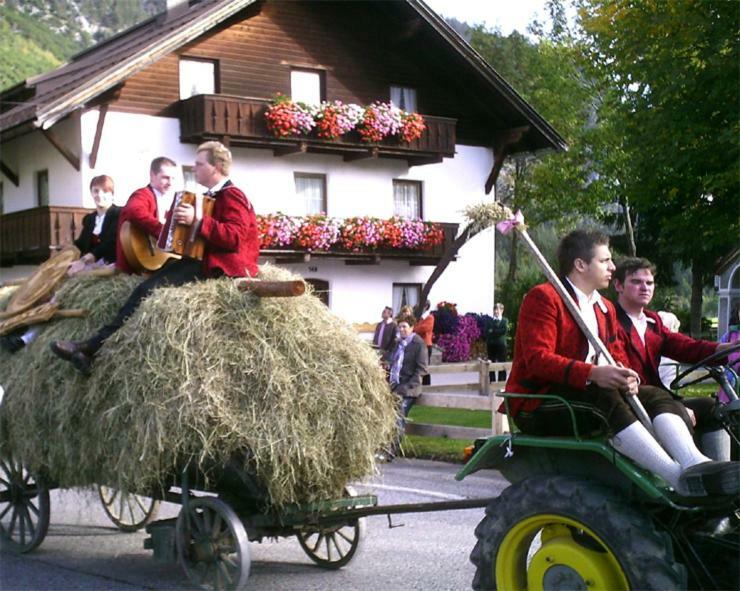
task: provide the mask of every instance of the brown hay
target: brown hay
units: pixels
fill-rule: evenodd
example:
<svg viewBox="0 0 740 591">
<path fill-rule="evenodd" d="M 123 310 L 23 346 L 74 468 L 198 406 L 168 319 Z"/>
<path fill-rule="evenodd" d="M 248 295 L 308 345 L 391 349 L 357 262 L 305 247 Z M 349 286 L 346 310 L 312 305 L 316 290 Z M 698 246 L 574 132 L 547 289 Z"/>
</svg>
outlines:
<svg viewBox="0 0 740 591">
<path fill-rule="evenodd" d="M 312 294 L 291 298 L 259 298 L 239 292 L 227 278 L 156 290 L 100 351 L 89 380 L 52 355 L 47 346 L 53 339 L 88 337 L 115 313 L 138 279 L 122 275 L 111 279 L 69 279 L 57 295 L 62 307 L 91 309 L 90 318 L 49 322 L 37 340 L 15 356 L 0 352 L 0 382 L 7 392 L 0 411 L 2 430 L 0 440 L 31 467 L 45 467 L 61 487 L 103 483 L 126 490 L 144 491 L 166 484 L 186 457 L 203 466 L 224 464 L 234 455 L 249 450 L 252 459 L 244 467 L 264 483 L 273 506 L 335 497 L 350 480 L 364 477 L 373 471 L 373 454 L 393 437 L 396 417 L 395 402 L 380 371 L 375 354 L 343 320 L 337 318 Z M 287 271 L 265 265 L 260 277 L 270 280 L 294 279 Z"/>
</svg>

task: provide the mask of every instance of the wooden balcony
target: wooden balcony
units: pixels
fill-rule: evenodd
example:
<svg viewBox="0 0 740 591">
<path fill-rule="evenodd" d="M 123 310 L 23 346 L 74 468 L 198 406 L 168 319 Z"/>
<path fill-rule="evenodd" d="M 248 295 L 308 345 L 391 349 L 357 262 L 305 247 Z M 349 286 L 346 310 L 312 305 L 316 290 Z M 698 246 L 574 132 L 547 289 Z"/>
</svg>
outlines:
<svg viewBox="0 0 740 591">
<path fill-rule="evenodd" d="M 0 216 L 0 258 L 4 264 L 39 263 L 44 261 L 55 251 L 65 245 L 71 244 L 82 229 L 82 218 L 92 210 L 82 208 L 57 206 L 44 206 L 10 213 Z"/>
<path fill-rule="evenodd" d="M 369 158 L 387 158 L 406 159 L 410 166 L 441 162 L 443 157 L 454 157 L 456 140 L 456 119 L 423 115 L 427 128 L 420 138 L 408 144 L 401 143 L 395 138 L 389 138 L 378 144 L 363 143 L 358 134 L 352 132 L 335 140 L 325 140 L 314 137 L 276 138 L 268 131 L 265 120 L 265 112 L 271 101 L 265 99 L 220 95 L 196 95 L 180 102 L 179 113 L 182 143 L 195 143 L 214 139 L 222 141 L 228 145 L 269 149 L 277 156 L 295 153 L 320 153 L 341 155 L 348 161 Z"/>
<path fill-rule="evenodd" d="M 452 243 L 456 237 L 459 225 L 454 223 L 439 223 L 445 233 L 443 242 L 429 250 L 389 249 L 370 249 L 360 252 L 356 252 L 334 247 L 327 251 L 321 251 L 309 252 L 305 250 L 285 248 L 270 248 L 261 250 L 261 255 L 265 257 L 274 257 L 276 263 L 281 264 L 302 263 L 328 258 L 343 259 L 347 265 L 377 265 L 383 260 L 406 260 L 411 266 L 435 265 L 439 262 L 448 245 Z"/>
<path fill-rule="evenodd" d="M 78 235 L 82 226 L 82 219 L 90 210 L 72 207 L 46 206 L 0 215 L 0 258 L 3 264 L 36 264 L 44 261 L 54 252 L 63 246 L 71 244 Z M 454 240 L 457 233 L 458 224 L 448 223 L 441 223 L 444 233 L 444 241 L 430 250 L 422 251 L 398 249 L 382 249 L 354 252 L 340 249 L 318 252 L 309 252 L 305 250 L 286 248 L 262 250 L 262 256 L 274 258 L 279 263 L 305 262 L 322 258 L 337 258 L 345 260 L 346 264 L 356 265 L 379 264 L 381 260 L 406 260 L 411 265 L 433 265 L 438 263 L 447 246 Z"/>
</svg>

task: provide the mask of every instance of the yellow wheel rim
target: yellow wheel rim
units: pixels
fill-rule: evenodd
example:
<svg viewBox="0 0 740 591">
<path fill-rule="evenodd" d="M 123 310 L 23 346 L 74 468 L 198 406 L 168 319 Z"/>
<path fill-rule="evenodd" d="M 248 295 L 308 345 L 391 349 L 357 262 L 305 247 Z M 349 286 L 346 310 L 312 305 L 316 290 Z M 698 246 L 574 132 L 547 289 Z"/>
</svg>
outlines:
<svg viewBox="0 0 740 591">
<path fill-rule="evenodd" d="M 603 541 L 592 530 L 576 520 L 553 514 L 542 514 L 529 517 L 518 522 L 507 532 L 498 550 L 495 563 L 496 587 L 504 591 L 539 591 L 563 589 L 582 589 L 590 591 L 608 591 L 629 590 L 629 584 L 625 574 L 613 553 Z M 541 544 L 532 554 L 532 543 L 539 532 Z"/>
</svg>

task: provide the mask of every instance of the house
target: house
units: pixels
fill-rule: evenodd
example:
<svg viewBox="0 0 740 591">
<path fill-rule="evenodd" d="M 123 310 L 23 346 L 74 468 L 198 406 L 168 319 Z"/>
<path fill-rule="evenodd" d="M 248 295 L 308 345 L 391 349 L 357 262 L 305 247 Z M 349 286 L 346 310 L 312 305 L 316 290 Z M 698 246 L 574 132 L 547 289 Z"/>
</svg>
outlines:
<svg viewBox="0 0 740 591">
<path fill-rule="evenodd" d="M 460 228 L 463 207 L 485 200 L 506 154 L 565 149 L 564 140 L 447 24 L 421 1 L 364 1 L 170 0 L 167 11 L 83 52 L 58 69 L 25 81 L 0 93 L 0 204 L 0 250 L 4 261 L 41 260 L 72 239 L 85 212 L 94 206 L 86 189 L 92 176 L 107 174 L 114 178 L 118 203 L 148 180 L 148 164 L 153 157 L 167 155 L 181 165 L 183 185 L 191 178 L 195 146 L 204 140 L 217 139 L 229 145 L 235 158 L 230 177 L 246 192 L 258 214 L 282 213 L 295 216 L 323 213 L 333 218 L 411 216 L 440 225 L 444 241 L 426 250 L 386 249 L 310 251 L 294 246 L 264 249 L 262 259 L 285 265 L 311 281 L 334 312 L 352 322 L 375 320 L 384 305 L 414 304 L 421 287 Z M 390 139 L 371 145 L 352 135 L 331 140 L 314 136 L 276 138 L 266 127 L 265 112 L 276 92 L 310 103 L 331 99 L 362 105 L 391 100 L 405 110 L 422 114 L 427 128 L 420 138 L 408 143 Z M 490 229 L 468 242 L 431 291 L 430 299 L 456 301 L 460 310 L 482 312 L 492 309 L 494 280 L 494 238 Z"/>
<path fill-rule="evenodd" d="M 735 248 L 718 262 L 715 272 L 715 288 L 718 294 L 718 336 L 720 337 L 726 333 L 731 323 L 730 320 L 733 313 L 740 309 L 740 248 Z"/>
</svg>

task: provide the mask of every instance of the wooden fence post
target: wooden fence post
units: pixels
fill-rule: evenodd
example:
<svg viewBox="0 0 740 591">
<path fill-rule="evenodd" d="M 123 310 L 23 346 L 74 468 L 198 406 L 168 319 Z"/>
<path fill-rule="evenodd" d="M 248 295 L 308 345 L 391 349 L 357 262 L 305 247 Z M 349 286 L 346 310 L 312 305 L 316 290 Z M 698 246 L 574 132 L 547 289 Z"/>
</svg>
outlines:
<svg viewBox="0 0 740 591">
<path fill-rule="evenodd" d="M 489 374 L 490 362 L 488 359 L 484 359 L 480 358 L 479 361 L 479 395 L 484 396 L 490 396 L 490 376 Z"/>
</svg>

